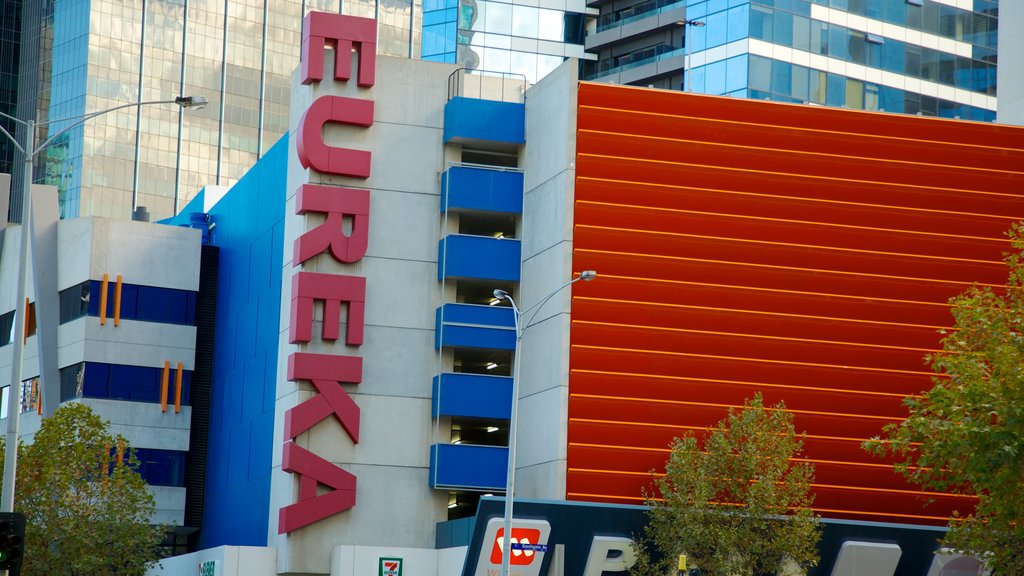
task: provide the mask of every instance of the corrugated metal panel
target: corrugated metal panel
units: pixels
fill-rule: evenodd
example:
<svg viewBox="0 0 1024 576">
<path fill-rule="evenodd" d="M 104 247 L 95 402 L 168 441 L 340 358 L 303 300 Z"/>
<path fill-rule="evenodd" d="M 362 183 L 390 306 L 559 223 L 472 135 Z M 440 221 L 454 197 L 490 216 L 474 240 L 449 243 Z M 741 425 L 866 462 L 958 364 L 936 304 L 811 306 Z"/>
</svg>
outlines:
<svg viewBox="0 0 1024 576">
<path fill-rule="evenodd" d="M 639 504 L 652 469 L 662 471 L 672 437 L 712 425 L 759 390 L 771 404 L 782 399 L 795 414 L 796 429 L 807 432 L 806 454 L 817 466 L 815 507 L 827 517 L 942 525 L 952 510 L 972 506 L 970 498 L 918 491 L 894 473 L 890 462 L 867 455 L 859 443 L 906 415 L 901 398 L 930 387 L 931 373 L 923 357 L 939 348 L 939 330 L 952 325 L 947 300 L 974 282 L 999 286 L 1006 278 L 1000 254 L 1009 247 L 1004 232 L 1024 215 L 1024 130 L 1015 127 L 780 104 L 585 83 L 579 88 L 573 269 L 598 269 L 601 280 L 574 289 L 571 341 L 567 498 Z"/>
</svg>

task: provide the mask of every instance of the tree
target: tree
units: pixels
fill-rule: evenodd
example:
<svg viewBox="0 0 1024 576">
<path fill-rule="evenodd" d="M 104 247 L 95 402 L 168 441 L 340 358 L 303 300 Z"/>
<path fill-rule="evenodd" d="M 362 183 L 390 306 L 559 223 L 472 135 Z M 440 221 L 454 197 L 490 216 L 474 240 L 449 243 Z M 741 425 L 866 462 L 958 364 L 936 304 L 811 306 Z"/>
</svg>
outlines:
<svg viewBox="0 0 1024 576">
<path fill-rule="evenodd" d="M 131 450 L 126 448 L 124 438 L 109 433 L 107 423 L 83 403 L 67 403 L 58 408 L 52 417 L 43 420 L 32 444 L 19 444 L 15 508 L 26 515 L 25 554 L 21 572 L 23 576 L 50 575 L 84 576 L 103 575 L 133 576 L 144 574 L 147 567 L 159 558 L 157 549 L 165 530 L 149 524 L 155 506 L 153 498 L 137 471 L 138 462 Z"/>
<path fill-rule="evenodd" d="M 976 285 L 950 300 L 955 329 L 945 334 L 941 341 L 942 350 L 925 358 L 936 373 L 931 390 L 904 400 L 910 415 L 903 422 L 886 426 L 882 435 L 865 443 L 865 448 L 876 455 L 894 455 L 898 461 L 896 468 L 909 481 L 928 489 L 978 496 L 977 505 L 973 512 L 957 512 L 951 519 L 942 545 L 982 560 L 998 574 L 1024 574 L 1024 440 L 1024 235 L 1019 224 L 1009 231 L 1013 251 L 1003 256 L 1010 271 L 1006 288 L 997 290 Z"/>
<path fill-rule="evenodd" d="M 817 542 L 820 538 L 818 519 L 811 509 L 813 465 L 796 460 L 803 443 L 794 430 L 792 416 L 782 403 L 770 408 L 764 406 L 762 396 L 758 394 L 738 411 L 734 409 L 706 435 L 703 451 L 696 436 L 690 433 L 673 441 L 665 475 L 654 482 L 658 497 L 647 497 L 651 507 L 643 544 L 635 545 L 638 561 L 631 572 L 637 576 L 675 574 L 678 555 L 686 554 L 690 564 L 699 567 L 703 576 L 757 576 L 776 573 L 786 563 L 796 564 L 801 570 L 818 564 Z M 655 561 L 647 551 L 651 546 L 663 560 Z"/>
</svg>

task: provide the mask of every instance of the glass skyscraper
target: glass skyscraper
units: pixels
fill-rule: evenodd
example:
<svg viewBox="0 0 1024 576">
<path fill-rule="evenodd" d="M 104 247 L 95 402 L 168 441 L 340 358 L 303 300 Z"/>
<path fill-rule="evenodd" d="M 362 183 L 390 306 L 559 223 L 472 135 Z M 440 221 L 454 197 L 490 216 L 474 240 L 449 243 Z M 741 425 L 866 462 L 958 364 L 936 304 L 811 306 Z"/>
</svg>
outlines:
<svg viewBox="0 0 1024 576">
<path fill-rule="evenodd" d="M 695 92 L 893 112 L 989 121 L 995 118 L 998 0 L 693 0 L 641 2 L 624 16 L 621 5 L 592 0 L 589 5 L 599 8 L 600 17 L 591 25 L 599 42 L 588 41 L 587 47 L 600 53 L 598 61 L 584 65 L 587 79 L 646 85 L 672 78 L 670 87 L 681 88 L 681 69 L 688 53 L 690 60 L 690 88 Z M 660 13 L 672 8 L 685 8 L 684 16 L 674 21 L 658 20 Z M 656 46 L 638 40 L 638 29 L 643 38 L 657 38 Z M 704 25 L 683 26 L 684 19 Z"/>
<path fill-rule="evenodd" d="M 6 30 L 19 3 L 23 17 L 22 34 L 10 44 L 21 49 L 18 61 L 18 117 L 26 120 L 31 109 L 39 126 L 35 142 L 42 142 L 68 125 L 60 121 L 131 102 L 173 99 L 182 95 L 203 95 L 210 102 L 204 110 L 182 110 L 173 105 L 147 106 L 105 114 L 60 136 L 37 160 L 34 181 L 58 186 L 62 218 L 96 215 L 127 219 L 138 205 L 146 208 L 154 219 L 172 216 L 204 185 L 231 186 L 287 129 L 291 73 L 298 64 L 303 15 L 316 10 L 378 19 L 378 54 L 454 62 L 456 51 L 465 68 L 522 74 L 532 83 L 569 56 L 583 56 L 583 0 L 572 10 L 565 0 L 540 0 L 532 7 L 492 0 L 460 0 L 456 22 L 453 0 L 427 0 L 428 21 L 425 34 L 423 0 L 20 0 L 4 0 L 0 26 Z M 20 220 L 20 186 L 16 185 L 11 219 Z M 11 151 L 0 147 L 0 162 L 10 161 Z M 20 166 L 14 165 L 15 183 L 21 182 Z M 0 46 L 0 57 L 7 57 L 6 43 Z M 7 85 L 5 75 L 0 73 L 0 88 Z"/>
<path fill-rule="evenodd" d="M 95 215 L 127 219 L 136 206 L 144 206 L 156 219 L 171 216 L 204 185 L 232 185 L 287 129 L 291 71 L 298 65 L 303 15 L 314 10 L 378 18 L 379 53 L 407 57 L 419 57 L 420 0 L 41 0 L 24 0 L 25 29 L 19 66 L 19 110 L 35 110 L 39 143 L 67 125 L 59 121 L 130 102 L 171 99 L 180 95 L 203 95 L 210 101 L 206 109 L 182 111 L 174 105 L 148 106 L 103 115 L 61 136 L 38 160 L 33 180 L 58 186 L 62 218 Z"/>
<path fill-rule="evenodd" d="M 559 65 L 566 57 L 591 58 L 584 50 L 585 16 L 586 7 L 582 0 L 538 0 L 528 5 L 502 0 L 425 0 L 423 6 L 423 32 L 422 59 L 457 64 L 469 70 L 522 75 L 529 84 L 535 83 Z"/>
</svg>

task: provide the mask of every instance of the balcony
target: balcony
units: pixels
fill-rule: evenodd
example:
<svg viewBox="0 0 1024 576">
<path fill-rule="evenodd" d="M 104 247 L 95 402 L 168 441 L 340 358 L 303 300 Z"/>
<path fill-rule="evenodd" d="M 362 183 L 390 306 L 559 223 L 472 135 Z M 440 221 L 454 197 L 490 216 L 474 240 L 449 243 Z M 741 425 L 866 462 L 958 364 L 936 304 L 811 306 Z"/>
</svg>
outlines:
<svg viewBox="0 0 1024 576">
<path fill-rule="evenodd" d="M 448 278 L 460 278 L 519 282 L 520 276 L 521 244 L 519 240 L 512 239 L 460 234 L 451 234 L 440 240 L 438 250 L 438 280 L 442 281 Z"/>
<path fill-rule="evenodd" d="M 676 25 L 683 17 L 686 4 L 685 0 L 650 0 L 622 10 L 602 15 L 599 19 L 597 27 L 597 33 L 617 28 L 665 13 L 672 13 L 673 17 L 670 22 L 665 23 Z"/>
<path fill-rule="evenodd" d="M 526 78 L 520 74 L 458 69 L 449 76 L 448 97 L 444 112 L 443 142 L 469 145 L 473 147 L 507 149 L 525 143 L 525 106 L 523 99 L 527 85 Z"/>
<path fill-rule="evenodd" d="M 506 350 L 515 350 L 515 341 L 514 316 L 511 308 L 482 305 L 448 303 L 436 309 L 435 347 L 461 347 Z"/>
<path fill-rule="evenodd" d="M 512 381 L 511 377 L 461 373 L 444 373 L 433 377 L 433 417 L 447 416 L 509 420 L 511 412 L 511 397 Z"/>
<path fill-rule="evenodd" d="M 431 446 L 429 484 L 431 488 L 440 489 L 494 491 L 504 491 L 507 477 L 508 449 L 504 447 L 461 444 L 436 444 Z"/>
<path fill-rule="evenodd" d="M 441 210 L 471 210 L 521 214 L 523 198 L 523 173 L 517 170 L 505 169 L 506 170 L 466 166 L 454 166 L 442 173 L 441 190 Z"/>
<path fill-rule="evenodd" d="M 661 45 L 638 51 L 618 58 L 601 61 L 597 72 L 591 73 L 587 80 L 602 82 L 612 82 L 620 84 L 624 84 L 673 73 L 681 73 L 685 64 L 685 50 L 681 48 L 676 48 L 666 45 Z"/>
</svg>

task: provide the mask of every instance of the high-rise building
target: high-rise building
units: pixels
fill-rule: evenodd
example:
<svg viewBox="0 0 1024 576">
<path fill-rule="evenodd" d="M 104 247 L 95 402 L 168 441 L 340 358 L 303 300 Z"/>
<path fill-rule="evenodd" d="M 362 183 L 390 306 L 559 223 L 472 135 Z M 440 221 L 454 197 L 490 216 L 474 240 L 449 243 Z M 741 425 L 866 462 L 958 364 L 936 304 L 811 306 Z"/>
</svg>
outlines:
<svg viewBox="0 0 1024 576">
<path fill-rule="evenodd" d="M 600 12 L 589 25 L 586 48 L 598 54 L 597 61 L 584 63 L 584 77 L 588 80 L 681 89 L 683 70 L 689 58 L 689 88 L 694 92 L 870 110 L 989 121 L 995 118 L 998 0 L 676 0 L 590 0 L 588 4 Z"/>
<path fill-rule="evenodd" d="M 586 59 L 594 57 L 584 51 L 583 40 L 585 31 L 586 7 L 583 0 L 540 0 L 529 4 L 496 0 L 426 0 L 423 9 L 423 59 L 460 65 L 467 69 L 485 72 L 514 73 L 532 85 L 553 70 L 567 57 Z"/>
<path fill-rule="evenodd" d="M 376 18 L 378 54 L 414 58 L 424 53 L 436 59 L 449 60 L 436 46 L 456 45 L 465 67 L 500 72 L 518 72 L 531 83 L 570 56 L 582 56 L 582 0 L 574 13 L 564 0 L 528 7 L 485 0 L 461 4 L 457 39 L 453 10 L 430 11 L 430 23 L 451 17 L 452 26 L 428 26 L 427 36 L 421 40 L 422 0 L 379 1 L 373 0 L 231 0 L 224 2 L 198 2 L 194 0 L 5 0 L 0 13 L 0 57 L 11 62 L 0 74 L 0 88 L 13 85 L 11 49 L 19 47 L 10 22 L 22 11 L 18 88 L 19 118 L 27 120 L 29 110 L 39 125 L 35 142 L 44 142 L 69 124 L 60 121 L 131 102 L 166 100 L 182 95 L 203 95 L 210 101 L 206 109 L 184 111 L 172 105 L 131 108 L 100 116 L 59 136 L 38 158 L 33 180 L 58 187 L 62 218 L 92 215 L 126 219 L 140 205 L 156 218 L 173 216 L 203 185 L 232 185 L 287 130 L 290 77 L 298 62 L 303 15 L 313 10 Z M 21 166 L 14 166 L 13 220 L 20 220 Z M 6 145 L 0 151 L 10 160 L 13 149 Z M 7 109 L 0 93 L 0 112 Z"/>
</svg>

